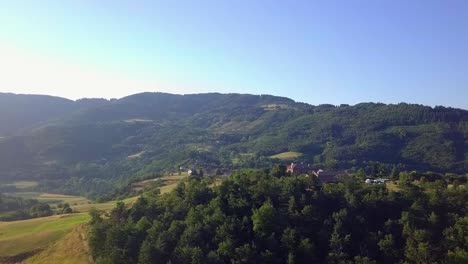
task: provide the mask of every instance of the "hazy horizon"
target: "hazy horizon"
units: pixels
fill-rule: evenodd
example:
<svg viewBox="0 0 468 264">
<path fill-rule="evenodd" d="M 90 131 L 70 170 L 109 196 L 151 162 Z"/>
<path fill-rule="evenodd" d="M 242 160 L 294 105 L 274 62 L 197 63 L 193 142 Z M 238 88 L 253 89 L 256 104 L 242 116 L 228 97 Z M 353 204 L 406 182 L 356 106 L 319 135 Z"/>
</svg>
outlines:
<svg viewBox="0 0 468 264">
<path fill-rule="evenodd" d="M 0 92 L 52 95 L 75 100 L 81 98 L 119 98 L 141 92 L 162 92 L 178 94 L 207 93 L 211 92 L 228 93 L 270 94 L 316 105 L 324 103 L 353 105 L 362 102 L 398 103 L 403 102 L 434 106 L 439 105 L 468 109 L 468 27 L 468 3 L 464 1 L 443 2 L 439 1 L 297 1 L 293 3 L 280 3 L 260 1 L 173 1 L 166 3 L 159 1 L 40 1 L 20 1 L 0 3 L 0 68 Z"/>
</svg>

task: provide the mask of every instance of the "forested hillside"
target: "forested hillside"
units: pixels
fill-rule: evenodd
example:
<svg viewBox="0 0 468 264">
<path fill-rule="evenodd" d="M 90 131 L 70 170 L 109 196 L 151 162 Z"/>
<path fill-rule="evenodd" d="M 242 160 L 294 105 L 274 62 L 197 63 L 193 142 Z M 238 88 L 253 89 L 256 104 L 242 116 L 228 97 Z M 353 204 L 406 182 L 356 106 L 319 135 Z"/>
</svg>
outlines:
<svg viewBox="0 0 468 264">
<path fill-rule="evenodd" d="M 148 193 L 139 199 L 130 210 L 121 203 L 111 212 L 109 217 L 102 218 L 96 211 L 92 213 L 89 243 L 93 257 L 97 264 L 110 263 L 193 263 L 269 263 L 360 263 L 364 264 L 383 263 L 468 263 L 468 231 L 466 177 L 461 177 L 454 182 L 442 177 L 431 178 L 413 173 L 400 173 L 399 191 L 391 191 L 383 185 L 366 185 L 358 175 L 347 177 L 342 183 L 322 184 L 316 177 L 296 176 L 287 176 L 285 172 L 276 168 L 272 170 L 239 171 L 215 187 L 211 179 L 192 178 L 182 183 L 171 193 L 164 195 Z"/>
<path fill-rule="evenodd" d="M 4 181 L 19 179 L 40 179 L 39 189 L 52 190 L 94 197 L 111 192 L 117 185 L 125 185 L 130 178 L 143 177 L 164 171 L 177 171 L 181 166 L 209 169 L 265 168 L 277 163 L 292 162 L 273 159 L 273 155 L 290 151 L 299 152 L 297 160 L 309 163 L 315 167 L 341 170 L 364 167 L 370 174 L 385 174 L 395 169 L 402 171 L 412 169 L 445 172 L 466 173 L 468 166 L 468 111 L 458 109 L 405 104 L 392 105 L 365 103 L 353 106 L 311 105 L 295 102 L 287 98 L 264 95 L 218 94 L 177 95 L 157 93 L 143 93 L 112 101 L 88 100 L 75 102 L 59 99 L 49 100 L 45 106 L 31 104 L 27 113 L 41 113 L 42 117 L 32 116 L 28 122 L 21 119 L 23 107 L 11 107 L 7 112 L 1 111 L 2 129 L 12 135 L 0 139 L 0 178 Z M 9 121 L 17 118 L 24 122 L 18 125 Z"/>
<path fill-rule="evenodd" d="M 76 111 L 103 105 L 107 103 L 108 101 L 101 99 L 85 99 L 74 101 L 58 97 L 39 95 L 20 95 L 5 93 L 0 93 L 0 137 L 16 135 L 26 132 L 33 128 L 63 117 Z"/>
</svg>

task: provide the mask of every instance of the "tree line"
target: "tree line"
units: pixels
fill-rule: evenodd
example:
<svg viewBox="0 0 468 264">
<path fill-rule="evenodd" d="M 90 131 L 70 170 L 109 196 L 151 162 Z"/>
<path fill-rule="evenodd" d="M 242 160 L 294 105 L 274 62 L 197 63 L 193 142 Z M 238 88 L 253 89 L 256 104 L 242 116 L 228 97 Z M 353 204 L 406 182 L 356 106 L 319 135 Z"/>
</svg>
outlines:
<svg viewBox="0 0 468 264">
<path fill-rule="evenodd" d="M 35 199 L 25 199 L 18 197 L 9 196 L 0 194 L 0 221 L 13 221 L 41 217 L 53 215 L 53 211 L 47 203 L 42 203 Z"/>
</svg>

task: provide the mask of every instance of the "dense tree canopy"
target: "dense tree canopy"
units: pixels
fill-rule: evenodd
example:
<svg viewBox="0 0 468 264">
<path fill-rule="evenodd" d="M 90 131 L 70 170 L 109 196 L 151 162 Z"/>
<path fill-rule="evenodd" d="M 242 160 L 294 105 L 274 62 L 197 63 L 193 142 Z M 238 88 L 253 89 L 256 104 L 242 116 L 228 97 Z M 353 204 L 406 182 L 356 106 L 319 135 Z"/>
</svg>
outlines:
<svg viewBox="0 0 468 264">
<path fill-rule="evenodd" d="M 383 185 L 365 185 L 358 175 L 346 177 L 341 183 L 323 184 L 308 176 L 289 177 L 284 174 L 280 175 L 277 170 L 250 170 L 237 172 L 220 183 L 208 178 L 204 179 L 194 178 L 181 183 L 173 192 L 165 195 L 150 192 L 139 199 L 130 209 L 119 203 L 108 218 L 101 218 L 97 212 L 92 213 L 89 244 L 96 263 L 404 263 L 466 263 L 468 259 L 468 220 L 467 211 L 468 191 L 465 184 L 456 184 L 451 177 L 430 178 L 417 173 L 402 173 L 398 191 L 390 191 Z M 466 182 L 466 177 L 458 177 L 462 182 Z"/>
</svg>

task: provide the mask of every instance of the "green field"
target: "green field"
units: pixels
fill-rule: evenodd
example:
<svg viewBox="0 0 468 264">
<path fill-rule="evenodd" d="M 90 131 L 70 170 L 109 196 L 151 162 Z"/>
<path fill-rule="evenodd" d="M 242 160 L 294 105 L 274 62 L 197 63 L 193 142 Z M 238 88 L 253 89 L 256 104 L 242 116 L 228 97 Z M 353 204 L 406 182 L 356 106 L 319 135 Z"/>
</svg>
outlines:
<svg viewBox="0 0 468 264">
<path fill-rule="evenodd" d="M 72 214 L 70 215 L 59 215 L 41 218 L 10 222 L 0 222 L 0 263 L 2 257 L 12 257 L 42 249 L 51 243 L 63 237 L 72 230 L 72 228 L 78 224 L 87 222 L 90 217 L 86 214 Z"/>
<path fill-rule="evenodd" d="M 87 239 L 87 224 L 78 224 L 72 231 L 62 238 L 48 246 L 45 250 L 27 259 L 23 264 L 49 264 L 53 263 L 68 264 L 87 264 L 91 263 Z"/>
<path fill-rule="evenodd" d="M 13 183 L 13 185 L 18 189 L 24 189 L 33 188 L 37 186 L 38 186 L 38 182 L 34 181 L 18 181 Z"/>
<path fill-rule="evenodd" d="M 79 196 L 74 196 L 55 194 L 43 193 L 34 199 L 38 199 L 39 201 L 48 203 L 52 205 L 60 203 L 67 203 L 71 205 L 87 204 L 91 202 L 87 199 L 83 197 Z"/>
<path fill-rule="evenodd" d="M 188 177 L 189 177 L 187 173 L 183 173 L 180 175 L 168 175 L 161 178 L 163 184 L 162 185 L 159 189 L 161 194 L 167 193 L 171 191 L 177 186 L 180 181 L 185 179 Z"/>
<path fill-rule="evenodd" d="M 9 222 L 0 222 L 0 263 L 4 263 L 15 262 L 19 259 L 28 258 L 27 263 L 47 263 L 51 259 L 50 254 L 55 259 L 53 263 L 88 263 L 82 261 L 88 258 L 87 254 L 79 254 L 84 247 L 72 249 L 77 251 L 74 258 L 69 258 L 63 257 L 68 261 L 62 261 L 56 262 L 60 257 L 61 247 L 65 247 L 62 243 L 71 244 L 70 240 L 76 240 L 76 233 L 75 238 L 71 238 L 70 231 L 75 227 L 80 224 L 86 223 L 89 219 L 88 213 L 92 207 L 102 211 L 109 211 L 115 207 L 117 201 L 112 201 L 104 203 L 91 203 L 86 199 L 82 197 L 51 194 L 22 193 L 22 197 L 39 198 L 43 201 L 56 203 L 57 201 L 66 202 L 82 202 L 79 204 L 70 206 L 77 214 L 61 215 L 56 215 L 48 217 Z M 135 202 L 139 196 L 122 200 L 125 204 L 129 206 Z M 27 257 L 34 255 L 33 259 Z"/>
<path fill-rule="evenodd" d="M 136 191 L 137 189 L 144 190 L 149 187 L 150 187 L 154 184 L 159 184 L 160 193 L 163 194 L 169 192 L 175 188 L 180 181 L 188 177 L 188 174 L 185 172 L 180 175 L 166 175 L 158 178 L 146 180 L 134 183 L 133 187 Z"/>
<path fill-rule="evenodd" d="M 71 206 L 74 206 L 86 204 L 90 204 L 92 202 L 85 198 L 80 196 L 76 196 L 57 194 L 46 193 L 32 192 L 17 192 L 13 193 L 8 193 L 8 195 L 19 197 L 26 199 L 36 199 L 42 202 L 48 203 L 52 208 L 60 203 L 67 203 Z"/>
<path fill-rule="evenodd" d="M 114 208 L 117 201 L 111 201 L 103 203 L 95 203 L 83 197 L 79 196 L 34 192 L 17 192 L 13 193 L 9 193 L 8 195 L 19 197 L 26 199 L 35 199 L 47 203 L 53 207 L 61 203 L 68 203 L 75 213 L 87 213 L 92 208 L 102 211 L 109 211 Z M 161 181 L 161 185 L 160 190 L 162 194 L 172 191 L 177 185 L 179 181 L 189 176 L 185 173 L 178 175 L 168 175 L 152 180 L 146 180 L 139 183 L 142 186 L 150 186 L 152 182 Z M 138 198 L 138 196 L 127 198 L 122 200 L 127 206 L 133 204 Z"/>
<path fill-rule="evenodd" d="M 169 175 L 153 180 L 146 180 L 135 184 L 139 186 L 143 186 L 151 184 L 152 182 L 161 181 L 163 186 L 159 187 L 161 194 L 167 193 L 173 190 L 177 185 L 180 181 L 188 177 L 186 173 L 181 175 Z M 82 213 L 87 212 L 92 208 L 102 211 L 109 211 L 115 207 L 117 201 L 109 201 L 111 202 L 99 203 L 90 203 L 88 202 L 76 205 L 71 206 L 74 212 Z M 137 200 L 139 196 L 127 198 L 122 200 L 127 206 L 130 206 Z"/>
<path fill-rule="evenodd" d="M 292 161 L 302 156 L 303 154 L 299 152 L 294 152 L 290 151 L 292 152 L 285 152 L 281 153 L 271 156 L 271 158 L 279 159 L 281 160 L 288 161 Z"/>
<path fill-rule="evenodd" d="M 171 191 L 177 186 L 178 182 L 170 184 L 160 187 L 160 193 L 162 194 L 167 193 Z"/>
<path fill-rule="evenodd" d="M 110 202 L 100 203 L 86 203 L 78 205 L 71 206 L 74 212 L 80 213 L 84 213 L 89 212 L 91 208 L 94 208 L 101 211 L 109 211 L 114 208 L 117 202 L 118 201 L 108 201 Z M 121 200 L 128 206 L 132 204 L 137 200 L 139 196 L 134 196 L 136 197 L 132 197 Z"/>
<path fill-rule="evenodd" d="M 6 186 L 12 186 L 16 187 L 16 188 L 21 190 L 22 189 L 27 189 L 36 187 L 38 184 L 38 182 L 36 181 L 15 181 L 17 182 L 9 183 L 5 183 L 1 185 Z"/>
</svg>

